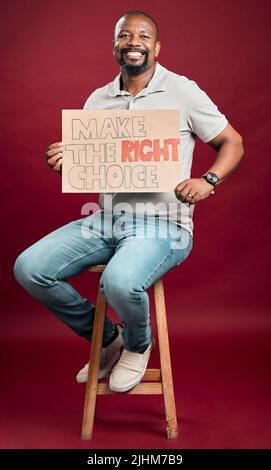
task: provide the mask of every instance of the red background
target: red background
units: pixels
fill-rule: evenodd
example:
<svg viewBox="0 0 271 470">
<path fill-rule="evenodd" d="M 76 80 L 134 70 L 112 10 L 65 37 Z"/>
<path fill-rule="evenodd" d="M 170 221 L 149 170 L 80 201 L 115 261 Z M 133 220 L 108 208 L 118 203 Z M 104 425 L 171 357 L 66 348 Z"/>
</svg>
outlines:
<svg viewBox="0 0 271 470">
<path fill-rule="evenodd" d="M 1 62 L 2 76 L 1 151 L 2 229 L 1 332 L 3 348 L 1 413 L 4 421 L 0 447 L 5 448 L 235 448 L 261 448 L 270 446 L 270 306 L 270 291 L 268 279 L 270 258 L 270 198 L 269 193 L 270 167 L 268 132 L 270 105 L 270 83 L 268 58 L 270 54 L 270 2 L 266 0 L 218 2 L 214 0 L 188 2 L 110 1 L 13 0 L 1 3 Z M 61 140 L 61 109 L 81 109 L 90 92 L 112 80 L 119 71 L 111 52 L 113 26 L 122 13 L 135 8 L 144 10 L 153 16 L 160 26 L 162 46 L 159 62 L 170 70 L 194 80 L 204 89 L 244 139 L 245 155 L 238 169 L 217 191 L 215 196 L 198 204 L 195 213 L 194 248 L 188 260 L 165 279 L 176 402 L 181 433 L 178 441 L 165 440 L 162 398 L 129 396 L 99 397 L 94 438 L 90 444 L 79 439 L 85 387 L 75 384 L 74 376 L 88 358 L 88 345 L 72 333 L 43 307 L 26 294 L 13 278 L 12 268 L 17 255 L 28 246 L 52 230 L 80 216 L 81 204 L 98 198 L 90 195 L 61 194 L 61 177 L 46 167 L 44 152 L 49 143 Z M 209 146 L 198 141 L 195 153 L 192 175 L 196 177 L 209 168 L 216 154 Z M 73 281 L 82 294 L 94 301 L 97 283 L 96 276 L 84 273 Z M 150 366 L 157 366 L 158 351 L 151 357 Z"/>
</svg>

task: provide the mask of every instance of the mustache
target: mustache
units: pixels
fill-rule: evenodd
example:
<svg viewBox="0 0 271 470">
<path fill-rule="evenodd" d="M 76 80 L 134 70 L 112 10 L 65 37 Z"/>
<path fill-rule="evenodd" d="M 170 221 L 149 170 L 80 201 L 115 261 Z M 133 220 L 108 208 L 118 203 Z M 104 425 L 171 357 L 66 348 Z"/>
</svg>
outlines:
<svg viewBox="0 0 271 470">
<path fill-rule="evenodd" d="M 145 55 L 149 52 L 143 49 L 137 48 L 128 47 L 130 48 L 122 48 L 120 51 L 121 54 L 125 54 L 124 53 L 133 51 L 136 52 L 140 52 Z"/>
</svg>

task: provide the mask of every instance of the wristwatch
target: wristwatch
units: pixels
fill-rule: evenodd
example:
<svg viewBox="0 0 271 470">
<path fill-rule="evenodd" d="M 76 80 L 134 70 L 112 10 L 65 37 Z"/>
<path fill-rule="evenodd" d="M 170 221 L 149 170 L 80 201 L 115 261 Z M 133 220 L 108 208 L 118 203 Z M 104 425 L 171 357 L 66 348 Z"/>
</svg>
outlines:
<svg viewBox="0 0 271 470">
<path fill-rule="evenodd" d="M 207 174 L 202 176 L 202 178 L 204 178 L 207 182 L 215 187 L 219 180 L 219 178 L 216 174 L 212 172 L 208 172 Z"/>
</svg>

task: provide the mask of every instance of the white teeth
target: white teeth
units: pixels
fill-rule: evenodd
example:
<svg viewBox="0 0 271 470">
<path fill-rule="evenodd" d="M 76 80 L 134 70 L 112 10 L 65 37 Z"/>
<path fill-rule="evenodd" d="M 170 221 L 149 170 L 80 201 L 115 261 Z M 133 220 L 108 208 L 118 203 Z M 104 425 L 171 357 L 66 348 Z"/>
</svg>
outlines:
<svg viewBox="0 0 271 470">
<path fill-rule="evenodd" d="M 138 58 L 142 56 L 142 53 L 141 52 L 133 51 L 129 51 L 131 52 L 127 52 L 126 55 L 130 57 Z"/>
</svg>

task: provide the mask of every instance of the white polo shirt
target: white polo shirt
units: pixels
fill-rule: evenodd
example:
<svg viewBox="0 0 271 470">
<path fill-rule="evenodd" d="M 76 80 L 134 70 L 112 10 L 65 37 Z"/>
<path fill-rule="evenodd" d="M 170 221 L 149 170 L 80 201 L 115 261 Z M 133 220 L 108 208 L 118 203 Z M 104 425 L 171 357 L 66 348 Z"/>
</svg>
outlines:
<svg viewBox="0 0 271 470">
<path fill-rule="evenodd" d="M 120 90 L 120 74 L 110 83 L 101 88 L 97 89 L 88 97 L 83 109 L 180 109 L 180 154 L 181 158 L 180 177 L 180 182 L 190 177 L 195 140 L 197 135 L 203 142 L 208 142 L 218 135 L 225 127 L 228 121 L 207 95 L 195 82 L 186 77 L 175 74 L 156 62 L 155 71 L 147 86 L 135 96 L 124 90 Z M 99 197 L 99 203 L 102 209 L 117 212 L 123 210 L 167 219 L 183 227 L 193 234 L 193 214 L 195 206 L 179 201 L 176 197 L 174 192 L 152 193 L 137 193 L 101 193 Z"/>
</svg>

